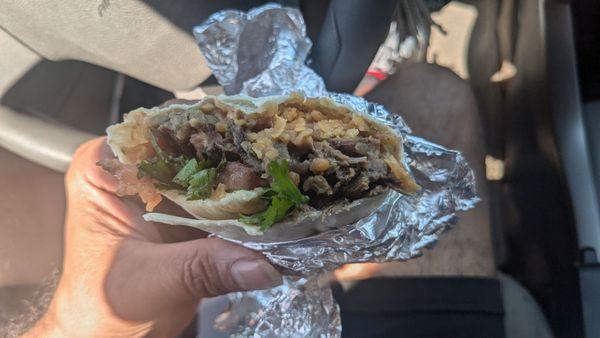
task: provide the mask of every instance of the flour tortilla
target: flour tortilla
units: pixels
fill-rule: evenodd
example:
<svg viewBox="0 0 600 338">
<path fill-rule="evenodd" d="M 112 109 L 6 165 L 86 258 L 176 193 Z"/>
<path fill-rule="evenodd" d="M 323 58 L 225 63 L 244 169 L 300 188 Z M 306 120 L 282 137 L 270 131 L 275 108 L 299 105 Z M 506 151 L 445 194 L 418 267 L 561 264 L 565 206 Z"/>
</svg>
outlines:
<svg viewBox="0 0 600 338">
<path fill-rule="evenodd" d="M 241 190 L 227 193 L 219 199 L 209 199 L 189 201 L 181 194 L 176 191 L 161 191 L 162 195 L 179 205 L 197 219 L 189 219 L 164 214 L 150 213 L 145 216 L 146 220 L 176 225 L 184 225 L 196 227 L 227 238 L 242 240 L 284 241 L 302 238 L 314 233 L 348 224 L 367 216 L 377 209 L 390 189 L 376 196 L 357 200 L 349 204 L 336 206 L 336 212 L 326 214 L 320 211 L 297 213 L 274 225 L 264 233 L 257 228 L 236 221 L 240 214 L 252 214 L 264 209 L 265 203 L 260 197 L 260 188 L 252 191 Z M 339 112 L 356 113 L 374 125 L 392 135 L 394 149 L 397 159 L 403 159 L 402 140 L 393 130 L 366 114 L 354 111 L 349 107 L 336 103 L 328 98 L 308 99 L 295 95 L 252 98 L 244 95 L 222 96 L 207 96 L 201 101 L 192 105 L 176 104 L 167 107 L 139 108 L 125 115 L 124 122 L 107 128 L 108 143 L 114 153 L 123 164 L 135 164 L 152 155 L 149 149 L 150 129 L 144 122 L 146 118 L 158 115 L 165 115 L 188 110 L 200 110 L 207 112 L 216 107 L 226 110 L 237 110 L 249 115 L 278 109 L 279 104 L 286 102 L 302 103 L 317 109 L 332 109 Z M 419 188 L 407 174 L 406 184 L 410 188 Z"/>
<path fill-rule="evenodd" d="M 267 243 L 291 241 L 304 238 L 322 232 L 350 224 L 370 215 L 378 208 L 388 195 L 389 191 L 375 196 L 357 200 L 329 211 L 296 212 L 280 222 L 275 224 L 264 233 L 257 227 L 240 222 L 236 219 L 224 220 L 216 220 L 201 218 L 195 219 L 175 216 L 159 213 L 148 213 L 144 215 L 144 220 L 174 225 L 190 226 L 225 238 L 242 242 L 254 242 Z"/>
</svg>

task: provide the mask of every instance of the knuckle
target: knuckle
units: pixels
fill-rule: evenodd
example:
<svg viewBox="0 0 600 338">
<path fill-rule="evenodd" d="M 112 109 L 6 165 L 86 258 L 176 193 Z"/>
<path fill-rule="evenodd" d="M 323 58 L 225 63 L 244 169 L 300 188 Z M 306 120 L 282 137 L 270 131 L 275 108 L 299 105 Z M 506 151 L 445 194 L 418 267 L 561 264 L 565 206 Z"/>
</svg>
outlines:
<svg viewBox="0 0 600 338">
<path fill-rule="evenodd" d="M 223 278 L 223 277 L 218 265 L 212 260 L 209 254 L 207 254 L 201 250 L 197 250 L 193 256 L 185 261 L 183 269 L 182 281 L 185 289 L 188 294 L 193 297 L 210 297 L 220 295 L 227 293 L 229 289 Z"/>
<path fill-rule="evenodd" d="M 79 145 L 73 154 L 71 162 L 67 170 L 65 178 L 67 182 L 74 181 L 81 173 L 81 167 L 86 159 L 87 155 L 90 150 L 99 140 L 104 138 L 94 138 L 96 139 L 89 140 Z"/>
</svg>

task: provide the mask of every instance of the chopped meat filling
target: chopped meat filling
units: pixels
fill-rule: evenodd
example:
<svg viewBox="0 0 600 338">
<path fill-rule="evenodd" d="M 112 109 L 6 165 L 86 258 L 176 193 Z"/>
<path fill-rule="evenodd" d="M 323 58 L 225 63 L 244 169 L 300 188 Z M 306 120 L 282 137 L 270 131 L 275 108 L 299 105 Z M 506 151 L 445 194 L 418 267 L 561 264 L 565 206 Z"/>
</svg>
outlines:
<svg viewBox="0 0 600 338">
<path fill-rule="evenodd" d="M 208 160 L 214 168 L 220 163 L 215 185 L 222 191 L 247 190 L 269 186 L 267 166 L 270 161 L 283 158 L 289 162 L 290 176 L 303 193 L 320 199 L 311 199 L 311 205 L 323 207 L 338 200 L 351 200 L 380 193 L 388 187 L 409 189 L 419 189 L 413 185 L 403 186 L 401 180 L 407 176 L 396 157 L 398 144 L 395 138 L 387 131 L 354 113 L 347 114 L 331 109 L 316 109 L 302 103 L 284 103 L 278 109 L 258 114 L 246 115 L 239 111 L 224 111 L 213 106 L 208 110 L 203 107 L 173 112 L 169 115 L 158 115 L 149 117 L 146 122 L 152 133 L 158 135 L 159 147 L 173 156 L 192 156 L 203 161 Z"/>
<path fill-rule="evenodd" d="M 210 131 L 206 132 L 202 131 L 198 131 L 190 136 L 189 141 L 195 149 L 195 154 L 197 158 L 203 158 L 207 155 L 210 157 L 217 157 L 216 160 L 218 160 L 219 154 L 215 154 L 216 148 L 222 149 L 224 147 L 221 145 L 223 138 L 218 132 L 214 131 Z"/>
<path fill-rule="evenodd" d="M 319 175 L 309 177 L 304 181 L 303 185 L 303 189 L 305 192 L 314 191 L 318 195 L 330 195 L 334 193 L 332 188 L 324 177 Z"/>
<path fill-rule="evenodd" d="M 368 154 L 377 155 L 379 154 L 381 144 L 379 140 L 374 138 L 359 137 L 350 139 L 348 138 L 337 138 L 329 140 L 329 144 L 334 148 L 339 150 L 343 153 L 350 156 L 367 156 Z"/>
<path fill-rule="evenodd" d="M 259 174 L 252 168 L 239 162 L 228 162 L 220 172 L 217 177 L 217 182 L 224 184 L 226 191 L 243 190 L 252 190 L 258 187 L 263 187 L 267 185 L 266 180 L 262 179 Z"/>
</svg>

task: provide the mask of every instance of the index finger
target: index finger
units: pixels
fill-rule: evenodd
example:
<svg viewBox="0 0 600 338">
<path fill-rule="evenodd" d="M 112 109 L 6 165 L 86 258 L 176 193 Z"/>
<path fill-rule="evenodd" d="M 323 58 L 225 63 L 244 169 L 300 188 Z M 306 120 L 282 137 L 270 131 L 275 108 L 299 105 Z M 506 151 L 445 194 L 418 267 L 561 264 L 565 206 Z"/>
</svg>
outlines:
<svg viewBox="0 0 600 338">
<path fill-rule="evenodd" d="M 84 179 L 86 184 L 91 184 L 94 188 L 98 188 L 114 194 L 117 190 L 119 184 L 117 179 L 97 164 L 99 160 L 116 158 L 106 142 L 106 137 L 100 137 L 85 143 L 79 147 L 75 154 L 71 165 L 67 174 L 67 183 L 72 182 L 79 177 Z M 173 242 L 200 238 L 206 237 L 206 233 L 199 230 L 187 227 L 183 227 L 165 226 L 167 227 L 156 227 L 166 241 Z M 180 207 L 172 202 L 164 199 L 155 209 L 154 211 L 183 217 L 192 217 Z M 136 198 L 128 200 L 129 202 L 137 205 L 140 213 L 143 209 L 142 201 Z M 138 221 L 142 223 L 147 223 L 140 218 Z"/>
<path fill-rule="evenodd" d="M 115 192 L 118 185 L 117 179 L 101 168 L 98 164 L 99 160 L 114 158 L 113 154 L 106 142 L 106 137 L 102 136 L 91 140 L 83 144 L 76 150 L 66 176 L 67 184 L 78 178 L 83 178 L 88 182 L 98 188 L 111 192 Z"/>
</svg>

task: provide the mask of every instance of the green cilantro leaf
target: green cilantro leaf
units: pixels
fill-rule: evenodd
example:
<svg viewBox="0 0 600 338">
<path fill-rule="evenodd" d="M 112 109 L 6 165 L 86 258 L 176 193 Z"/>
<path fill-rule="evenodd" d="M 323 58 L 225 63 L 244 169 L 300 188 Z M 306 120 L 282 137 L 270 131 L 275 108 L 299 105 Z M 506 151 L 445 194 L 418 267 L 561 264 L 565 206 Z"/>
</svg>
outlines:
<svg viewBox="0 0 600 338">
<path fill-rule="evenodd" d="M 210 196 L 215 182 L 217 172 L 217 168 L 211 168 L 207 169 L 204 169 L 194 174 L 189 178 L 188 182 L 189 186 L 187 188 L 187 200 L 195 200 L 204 199 Z"/>
<path fill-rule="evenodd" d="M 189 179 L 197 172 L 201 170 L 196 159 L 194 158 L 187 162 L 183 168 L 178 172 L 172 180 L 173 182 L 187 188 Z"/>
<path fill-rule="evenodd" d="M 246 215 L 240 214 L 240 215 L 238 220 L 246 224 L 253 225 L 260 225 L 261 222 L 264 218 L 264 213 L 267 211 L 263 211 L 252 215 Z"/>
<path fill-rule="evenodd" d="M 171 157 L 165 156 L 163 157 L 156 157 L 151 159 L 143 160 L 138 164 L 138 172 L 137 177 L 140 178 L 147 176 L 155 180 L 157 188 L 162 189 L 180 189 L 182 185 L 172 181 L 173 177 L 184 167 L 186 160 L 183 156 L 173 158 Z"/>
<path fill-rule="evenodd" d="M 270 202 L 270 203 L 266 210 L 256 214 L 248 216 L 244 215 L 241 215 L 239 220 L 242 222 L 247 224 L 259 226 L 262 231 L 264 231 L 270 227 L 270 226 L 286 217 L 295 205 L 291 200 L 283 199 L 278 197 L 274 197 Z"/>
<path fill-rule="evenodd" d="M 138 166 L 138 178 L 148 176 L 158 181 L 167 183 L 166 182 L 170 181 L 171 169 L 167 162 L 163 160 L 159 159 L 155 161 L 149 160 L 142 160 Z"/>
<path fill-rule="evenodd" d="M 260 224 L 260 229 L 263 231 L 269 228 L 270 226 L 286 217 L 291 210 L 291 209 L 295 207 L 295 203 L 293 201 L 283 198 L 278 197 L 274 197 L 271 201 L 270 205 L 267 209 L 265 213 L 264 218 Z"/>
<path fill-rule="evenodd" d="M 308 203 L 309 198 L 301 193 L 299 189 L 295 186 L 289 177 L 289 166 L 287 161 L 283 160 L 276 160 L 270 162 L 268 166 L 268 172 L 272 179 L 271 187 L 262 194 L 263 198 L 270 201 L 266 210 L 256 214 L 247 216 L 242 214 L 239 219 L 242 223 L 259 226 L 262 231 L 264 231 L 277 222 L 281 220 L 291 213 L 298 205 Z"/>
<path fill-rule="evenodd" d="M 295 204 L 304 204 L 308 203 L 309 199 L 308 197 L 302 194 L 289 177 L 289 165 L 287 161 L 283 160 L 274 160 L 269 163 L 268 168 L 268 174 L 272 177 L 271 190 L 275 191 L 279 195 L 291 201 Z"/>
</svg>

